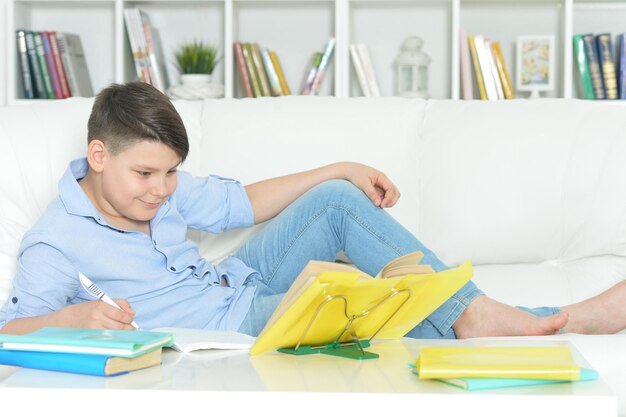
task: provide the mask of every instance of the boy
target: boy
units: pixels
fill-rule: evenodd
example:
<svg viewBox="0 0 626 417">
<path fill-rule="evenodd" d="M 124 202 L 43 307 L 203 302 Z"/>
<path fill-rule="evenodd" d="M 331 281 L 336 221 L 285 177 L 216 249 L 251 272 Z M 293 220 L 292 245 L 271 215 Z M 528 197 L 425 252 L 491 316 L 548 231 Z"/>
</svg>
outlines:
<svg viewBox="0 0 626 417">
<path fill-rule="evenodd" d="M 168 326 L 234 330 L 257 335 L 301 269 L 312 259 L 332 261 L 341 249 L 360 268 L 374 276 L 386 263 L 400 255 L 420 249 L 425 255 L 423 261 L 438 271 L 447 268 L 437 257 L 381 208 L 394 206 L 400 193 L 383 173 L 364 165 L 345 162 L 244 186 L 236 181 L 214 176 L 199 179 L 177 169 L 189 153 L 185 126 L 168 98 L 147 84 L 138 82 L 108 87 L 97 96 L 88 123 L 88 148 L 86 158 L 73 161 L 58 185 L 60 193 L 34 227 L 24 235 L 18 254 L 19 264 L 11 296 L 3 308 L 2 333 L 26 333 L 45 326 L 133 329 L 131 323 L 134 319 L 142 329 Z M 562 329 L 579 332 L 615 332 L 624 328 L 624 282 L 591 300 L 562 309 L 544 308 L 528 311 L 507 306 L 486 297 L 471 281 L 407 335 L 422 338 L 444 338 L 504 335 L 536 335 L 557 333 Z M 187 228 L 218 232 L 259 223 L 277 217 L 233 255 L 215 266 L 202 259 L 195 244 L 186 238 Z M 79 283 L 78 272 L 83 273 L 120 304 L 122 311 L 89 296 Z M 602 326 L 590 321 L 598 318 Z M 612 305 L 608 311 L 599 307 Z"/>
</svg>

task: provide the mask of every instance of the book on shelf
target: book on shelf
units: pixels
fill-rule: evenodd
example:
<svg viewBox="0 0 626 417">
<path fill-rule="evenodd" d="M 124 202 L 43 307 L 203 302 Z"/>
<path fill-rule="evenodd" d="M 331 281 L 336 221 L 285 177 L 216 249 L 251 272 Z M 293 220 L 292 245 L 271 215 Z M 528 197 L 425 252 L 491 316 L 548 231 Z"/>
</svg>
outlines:
<svg viewBox="0 0 626 417">
<path fill-rule="evenodd" d="M 320 63 L 315 73 L 313 81 L 311 85 L 310 94 L 317 95 L 319 92 L 320 87 L 333 55 L 335 44 L 335 38 L 331 37 L 328 42 L 323 53 L 321 58 Z"/>
<path fill-rule="evenodd" d="M 42 71 L 37 54 L 34 38 L 34 35 L 32 31 L 24 31 L 24 33 L 26 44 L 26 48 L 28 55 L 29 64 L 34 91 L 34 98 L 48 98 L 46 90 Z"/>
<path fill-rule="evenodd" d="M 153 332 L 169 333 L 174 336 L 174 343 L 168 347 L 180 352 L 186 353 L 198 350 L 218 349 L 221 350 L 243 350 L 248 349 L 253 345 L 255 338 L 249 335 L 243 333 L 232 331 L 195 329 L 190 328 L 168 327 L 153 328 Z"/>
<path fill-rule="evenodd" d="M 57 32 L 57 40 L 63 61 L 69 88 L 71 96 L 78 97 L 92 97 L 94 94 L 90 76 L 80 36 L 76 34 L 60 32 Z"/>
<path fill-rule="evenodd" d="M 33 351 L 7 350 L 0 349 L 0 364 L 35 369 L 92 375 L 97 376 L 115 376 L 150 367 L 160 365 L 162 360 L 162 350 L 159 348 L 138 356 L 130 358 L 105 355 L 101 355 L 74 353 Z"/>
<path fill-rule="evenodd" d="M 316 73 L 322 58 L 322 52 L 315 52 L 312 58 L 307 71 L 302 92 L 303 95 L 310 95 L 312 85 L 315 78 L 315 73 Z"/>
<path fill-rule="evenodd" d="M 504 96 L 502 82 L 499 75 L 494 56 L 493 51 L 491 46 L 492 44 L 491 40 L 487 38 L 484 39 L 484 44 L 486 51 L 486 55 L 488 59 L 488 63 L 490 68 L 490 72 L 494 82 L 495 88 L 496 86 L 497 99 L 504 99 Z"/>
<path fill-rule="evenodd" d="M 254 97 L 251 84 L 250 77 L 244 57 L 242 43 L 240 42 L 234 42 L 233 46 L 234 54 L 235 59 L 239 76 L 240 83 L 245 97 Z"/>
<path fill-rule="evenodd" d="M 164 56 L 162 49 L 159 32 L 151 23 L 149 15 L 143 11 L 136 9 L 136 12 L 139 16 L 143 36 L 145 40 L 146 52 L 148 59 L 149 72 L 151 80 L 154 86 L 162 92 L 165 93 L 169 86 Z"/>
<path fill-rule="evenodd" d="M 365 76 L 367 80 L 370 92 L 372 96 L 376 97 L 380 96 L 380 90 L 370 55 L 366 45 L 362 43 L 359 43 L 356 45 L 361 64 L 363 65 Z"/>
<path fill-rule="evenodd" d="M 423 257 L 422 252 L 414 252 L 393 260 L 382 269 L 375 278 L 352 266 L 330 262 L 310 261 L 291 286 L 257 338 L 250 351 L 253 356 L 280 348 L 312 347 L 353 341 L 357 339 L 396 339 L 402 337 L 423 320 L 471 279 L 473 272 L 469 261 L 458 267 L 435 273 L 431 266 L 419 263 Z"/>
<path fill-rule="evenodd" d="M 269 83 L 271 94 L 273 96 L 278 96 L 282 95 L 282 90 L 278 75 L 270 56 L 269 50 L 264 47 L 260 47 L 260 53 L 264 68 L 266 72 Z"/>
<path fill-rule="evenodd" d="M 603 83 L 599 57 L 594 34 L 584 34 L 582 37 L 585 49 L 585 53 L 594 92 L 595 99 L 605 99 L 606 97 L 605 91 Z"/>
<path fill-rule="evenodd" d="M 607 33 L 604 33 L 596 35 L 596 40 L 598 51 L 598 56 L 605 94 L 607 99 L 617 99 L 618 97 L 616 73 L 613 57 L 613 44 L 611 38 L 611 34 Z"/>
<path fill-rule="evenodd" d="M 479 92 L 479 98 L 482 100 L 486 100 L 487 98 L 484 81 L 480 67 L 480 63 L 478 59 L 478 56 L 475 45 L 475 35 L 468 35 L 468 44 L 475 74 Z"/>
<path fill-rule="evenodd" d="M 500 45 L 499 41 L 495 41 L 491 43 L 491 51 L 493 55 L 498 75 L 501 82 L 504 96 L 505 99 L 512 99 L 515 97 L 513 87 L 510 78 L 509 74 L 503 54 Z"/>
<path fill-rule="evenodd" d="M 40 32 L 33 32 L 35 47 L 36 52 L 44 83 L 44 87 L 46 92 L 46 97 L 41 98 L 55 99 L 55 96 L 49 71 L 48 70 L 42 38 Z"/>
<path fill-rule="evenodd" d="M 461 29 L 459 33 L 460 39 L 460 65 L 461 87 L 461 97 L 465 100 L 469 100 L 474 99 L 472 75 L 472 64 L 470 54 L 468 36 L 465 30 Z"/>
<path fill-rule="evenodd" d="M 365 97 L 369 97 L 372 95 L 369 86 L 364 70 L 362 63 L 359 56 L 356 44 L 350 44 L 349 47 L 350 54 L 354 70 L 357 76 L 357 79 L 361 88 L 362 92 Z"/>
<path fill-rule="evenodd" d="M 63 98 L 67 98 L 71 96 L 66 75 L 66 72 L 62 60 L 61 54 L 58 43 L 56 31 L 49 31 L 50 46 L 54 63 L 59 79 L 59 84 L 61 92 Z"/>
<path fill-rule="evenodd" d="M 245 61 L 249 76 L 254 97 L 259 97 L 263 96 L 261 88 L 260 79 L 255 65 L 253 61 L 251 44 L 247 42 L 242 44 L 242 49 Z"/>
<path fill-rule="evenodd" d="M 30 351 L 75 353 L 129 357 L 135 357 L 170 344 L 174 341 L 172 334 L 137 330 L 109 330 L 78 328 L 64 328 L 46 327 L 31 333 L 22 335 L 16 335 L 0 334 L 0 349 L 11 351 Z"/>
<path fill-rule="evenodd" d="M 271 96 L 272 94 L 270 88 L 268 77 L 266 71 L 264 67 L 263 61 L 261 56 L 260 47 L 258 43 L 250 43 L 252 61 L 256 70 L 261 88 L 261 92 L 263 96 Z"/>
<path fill-rule="evenodd" d="M 582 98 L 589 99 L 595 99 L 595 94 L 587 57 L 585 50 L 585 43 L 582 34 L 573 35 L 573 47 L 575 58 L 576 66 L 580 80 L 580 83 Z"/>
<path fill-rule="evenodd" d="M 35 92 L 29 64 L 29 60 L 24 30 L 19 30 L 16 32 L 17 46 L 17 52 L 19 59 L 19 65 L 21 77 L 20 77 L 22 88 L 24 93 L 24 97 L 30 99 L 35 98 Z"/>
<path fill-rule="evenodd" d="M 40 34 L 41 35 L 45 58 L 53 89 L 54 93 L 56 99 L 60 99 L 64 98 L 61 88 L 60 79 L 54 62 L 54 58 L 52 54 L 52 48 L 50 42 L 50 37 L 48 31 L 41 31 Z"/>
<path fill-rule="evenodd" d="M 617 64 L 618 69 L 617 72 L 617 77 L 619 96 L 620 100 L 626 100 L 626 33 L 622 33 L 618 36 L 617 45 L 618 43 Z"/>
<path fill-rule="evenodd" d="M 483 35 L 474 35 L 473 39 L 479 66 L 479 70 L 481 73 L 487 100 L 498 100 L 498 94 L 489 59 L 488 51 L 485 44 L 485 40 Z"/>
<path fill-rule="evenodd" d="M 270 51 L 270 57 L 276 71 L 278 77 L 283 95 L 290 95 L 291 93 L 285 78 L 283 70 L 277 55 L 274 51 Z"/>
</svg>

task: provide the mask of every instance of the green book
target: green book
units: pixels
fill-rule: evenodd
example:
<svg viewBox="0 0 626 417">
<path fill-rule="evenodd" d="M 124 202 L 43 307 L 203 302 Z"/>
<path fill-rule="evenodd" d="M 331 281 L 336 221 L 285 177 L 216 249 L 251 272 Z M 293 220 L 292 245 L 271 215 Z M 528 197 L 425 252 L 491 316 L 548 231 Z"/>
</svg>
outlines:
<svg viewBox="0 0 626 417">
<path fill-rule="evenodd" d="M 253 56 L 252 49 L 250 43 L 242 43 L 242 50 L 244 58 L 245 63 L 248 70 L 253 91 L 254 97 L 259 97 L 263 96 L 261 88 L 260 79 L 253 61 Z"/>
<path fill-rule="evenodd" d="M 575 61 L 576 61 L 582 85 L 583 98 L 588 99 L 596 99 L 595 95 L 587 58 L 585 50 L 583 35 L 578 34 L 573 37 Z"/>
<path fill-rule="evenodd" d="M 0 349 L 7 350 L 75 353 L 105 355 L 124 357 L 135 357 L 159 348 L 172 345 L 174 341 L 172 333 L 128 330 L 110 330 L 75 328 L 61 328 L 47 327 L 25 335 L 10 335 L 0 334 Z"/>
<path fill-rule="evenodd" d="M 46 93 L 48 99 L 54 99 L 55 96 L 45 56 L 43 44 L 40 32 L 33 32 L 33 36 L 36 54 L 39 62 L 39 67 L 40 67 Z"/>
</svg>

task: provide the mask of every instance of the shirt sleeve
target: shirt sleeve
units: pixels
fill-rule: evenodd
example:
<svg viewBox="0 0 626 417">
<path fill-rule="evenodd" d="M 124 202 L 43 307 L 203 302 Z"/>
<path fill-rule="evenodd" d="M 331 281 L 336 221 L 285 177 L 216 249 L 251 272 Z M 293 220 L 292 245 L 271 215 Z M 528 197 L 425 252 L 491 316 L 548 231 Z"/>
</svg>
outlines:
<svg viewBox="0 0 626 417">
<path fill-rule="evenodd" d="M 79 282 L 72 264 L 58 250 L 47 244 L 40 242 L 28 247 L 18 255 L 18 269 L 13 281 L 13 289 L 0 314 L 0 328 L 10 321 L 18 318 L 40 316 L 56 311 L 66 306 L 70 300 L 77 294 Z"/>
<path fill-rule="evenodd" d="M 187 172 L 179 171 L 177 189 L 174 195 L 176 206 L 180 214 L 185 220 L 189 228 L 215 233 L 237 228 L 248 227 L 254 225 L 254 216 L 252 207 L 244 188 L 240 182 L 235 180 L 212 175 L 205 177 L 193 177 Z"/>
</svg>

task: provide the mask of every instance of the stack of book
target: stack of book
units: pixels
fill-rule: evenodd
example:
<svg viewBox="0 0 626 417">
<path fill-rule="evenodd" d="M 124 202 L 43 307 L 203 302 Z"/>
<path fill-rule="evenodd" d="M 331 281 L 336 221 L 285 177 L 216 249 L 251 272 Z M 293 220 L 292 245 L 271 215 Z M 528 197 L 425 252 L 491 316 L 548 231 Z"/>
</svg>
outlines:
<svg viewBox="0 0 626 417">
<path fill-rule="evenodd" d="M 165 93 L 169 84 L 162 47 L 158 30 L 151 23 L 148 14 L 136 8 L 124 9 L 124 19 L 134 65 L 138 79 L 150 84 L 161 91 Z"/>
<path fill-rule="evenodd" d="M 367 47 L 361 43 L 358 43 L 349 45 L 350 54 L 355 71 L 364 96 L 369 97 L 373 97 L 380 96 L 379 86 L 375 75 L 374 70 Z"/>
<path fill-rule="evenodd" d="M 613 57 L 613 45 L 611 33 L 591 34 L 575 34 L 573 38 L 574 48 L 574 60 L 578 69 L 581 91 L 581 97 L 587 99 L 626 99 L 626 33 L 619 34 L 617 41 L 618 45 L 617 63 Z"/>
<path fill-rule="evenodd" d="M 245 97 L 257 97 L 270 96 L 291 95 L 290 91 L 285 79 L 277 54 L 273 51 L 265 47 L 260 47 L 258 43 L 240 42 L 234 42 L 234 53 L 240 78 L 241 84 Z"/>
<path fill-rule="evenodd" d="M 539 345 L 484 345 L 445 347 L 420 347 L 418 359 L 415 364 L 411 364 L 414 373 L 424 380 L 435 380 L 468 390 L 476 390 L 550 384 L 580 381 L 589 381 L 597 379 L 597 373 L 586 365 L 582 367 L 579 363 L 582 359 L 575 360 L 573 347 L 565 343 Z"/>
<path fill-rule="evenodd" d="M 323 52 L 316 52 L 314 54 L 306 74 L 306 77 L 302 91 L 302 95 L 317 95 L 319 92 L 321 84 L 325 74 L 329 67 L 333 55 L 335 44 L 335 38 L 330 38 Z"/>
<path fill-rule="evenodd" d="M 58 328 L 48 327 L 23 335 L 0 335 L 0 364 L 37 369 L 101 376 L 112 376 L 161 364 L 162 347 L 171 346 L 174 341 L 172 333 L 141 331 L 109 330 L 70 328 Z"/>
<path fill-rule="evenodd" d="M 17 49 L 21 84 L 23 97 L 29 99 L 62 99 L 74 96 L 93 97 L 93 90 L 85 57 L 79 35 L 54 31 L 32 31 L 21 29 L 16 31 Z"/>
<path fill-rule="evenodd" d="M 475 99 L 473 88 L 473 79 L 475 80 L 479 93 L 478 98 L 485 100 L 511 99 L 515 97 L 508 69 L 501 50 L 500 43 L 492 40 L 482 35 L 469 35 L 462 29 L 460 33 L 461 73 L 462 99 Z"/>
</svg>

